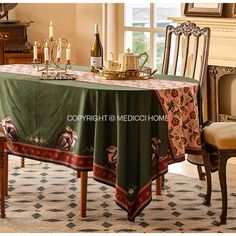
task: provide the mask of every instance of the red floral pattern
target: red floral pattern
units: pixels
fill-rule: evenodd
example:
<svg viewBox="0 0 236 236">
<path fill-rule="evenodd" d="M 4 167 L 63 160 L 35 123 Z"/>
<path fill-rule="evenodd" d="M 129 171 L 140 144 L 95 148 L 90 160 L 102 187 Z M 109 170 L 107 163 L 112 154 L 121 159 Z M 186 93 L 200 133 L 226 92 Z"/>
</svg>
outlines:
<svg viewBox="0 0 236 236">
<path fill-rule="evenodd" d="M 197 151 L 201 152 L 200 127 L 198 117 L 198 105 L 197 100 L 198 84 L 192 84 L 192 86 L 181 88 L 178 89 L 178 97 L 174 89 L 157 90 L 155 91 L 157 95 L 159 100 L 162 101 L 162 106 L 165 113 L 168 117 L 168 128 L 171 147 L 172 147 L 173 157 L 174 158 L 182 157 L 186 152 Z"/>
<path fill-rule="evenodd" d="M 172 97 L 174 97 L 174 98 L 178 96 L 178 91 L 175 89 L 174 88 L 171 92 Z"/>
</svg>

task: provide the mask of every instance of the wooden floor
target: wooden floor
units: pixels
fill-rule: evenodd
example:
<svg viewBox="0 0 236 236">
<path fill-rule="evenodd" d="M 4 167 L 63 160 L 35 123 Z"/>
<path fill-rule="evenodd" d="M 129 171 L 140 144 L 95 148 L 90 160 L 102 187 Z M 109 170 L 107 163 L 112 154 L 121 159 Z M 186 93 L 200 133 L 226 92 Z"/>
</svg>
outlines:
<svg viewBox="0 0 236 236">
<path fill-rule="evenodd" d="M 191 164 L 187 161 L 186 161 L 184 162 L 173 164 L 169 166 L 169 171 L 167 172 L 180 174 L 196 178 L 198 178 L 197 166 Z M 227 184 L 229 184 L 233 186 L 235 185 L 236 173 L 236 157 L 230 160 L 227 165 Z M 212 179 L 214 185 L 214 182 L 219 183 L 218 178 L 218 172 L 212 174 Z"/>
</svg>

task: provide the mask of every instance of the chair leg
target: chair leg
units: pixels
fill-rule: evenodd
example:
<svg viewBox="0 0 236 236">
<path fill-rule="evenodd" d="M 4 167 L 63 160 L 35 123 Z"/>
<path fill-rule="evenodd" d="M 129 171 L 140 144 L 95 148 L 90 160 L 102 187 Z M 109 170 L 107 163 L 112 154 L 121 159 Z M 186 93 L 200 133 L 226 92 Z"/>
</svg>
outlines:
<svg viewBox="0 0 236 236">
<path fill-rule="evenodd" d="M 5 191 L 5 196 L 9 195 L 8 194 L 8 154 L 5 154 L 4 163 L 4 169 L 5 167 L 4 172 L 4 180 L 5 184 L 4 182 L 5 188 L 4 193 Z"/>
<path fill-rule="evenodd" d="M 22 157 L 21 160 L 21 168 L 24 168 L 25 166 L 25 158 Z"/>
<path fill-rule="evenodd" d="M 210 163 L 209 156 L 205 149 L 204 150 L 202 155 L 205 168 L 207 183 L 207 193 L 205 197 L 205 199 L 203 203 L 204 205 L 209 206 L 210 206 L 211 202 L 211 198 L 212 186 L 211 174 Z"/>
<path fill-rule="evenodd" d="M 81 185 L 80 202 L 80 213 L 81 217 L 86 217 L 86 213 L 87 197 L 87 186 L 88 176 L 88 172 L 86 171 L 82 171 L 80 172 L 81 174 Z"/>
<path fill-rule="evenodd" d="M 205 173 L 203 173 L 202 168 L 200 165 L 197 165 L 197 168 L 200 181 L 201 180 L 205 180 Z"/>
<path fill-rule="evenodd" d="M 77 171 L 77 178 L 80 178 L 81 177 L 81 173 L 78 169 Z"/>
<path fill-rule="evenodd" d="M 220 218 L 221 220 L 221 224 L 226 224 L 227 218 L 227 190 L 226 173 L 226 168 L 227 158 L 222 155 L 219 158 L 219 169 L 218 171 L 220 184 L 222 197 L 222 210 Z"/>
<path fill-rule="evenodd" d="M 0 216 L 1 218 L 5 218 L 6 217 L 5 212 L 5 188 L 4 173 L 5 169 L 4 171 L 4 145 L 2 141 L 0 144 L 0 202 L 1 200 L 0 205 L 0 211 L 1 215 Z"/>
<path fill-rule="evenodd" d="M 159 176 L 156 180 L 156 195 L 161 195 L 162 188 L 163 190 L 164 188 L 163 189 L 164 183 L 164 175 Z"/>
</svg>

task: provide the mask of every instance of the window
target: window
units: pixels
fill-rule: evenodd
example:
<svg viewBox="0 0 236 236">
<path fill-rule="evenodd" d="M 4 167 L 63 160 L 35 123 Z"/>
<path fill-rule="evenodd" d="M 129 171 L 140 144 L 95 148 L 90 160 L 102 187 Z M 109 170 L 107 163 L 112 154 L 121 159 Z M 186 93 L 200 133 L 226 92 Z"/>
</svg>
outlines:
<svg viewBox="0 0 236 236">
<path fill-rule="evenodd" d="M 161 3 L 142 4 L 126 3 L 124 5 L 124 50 L 130 48 L 134 53 L 138 54 L 145 51 L 149 54 L 149 59 L 146 65 L 151 67 L 156 68 L 161 71 L 164 50 L 165 36 L 165 27 L 172 22 L 167 17 L 174 16 L 181 16 L 181 3 Z"/>
</svg>

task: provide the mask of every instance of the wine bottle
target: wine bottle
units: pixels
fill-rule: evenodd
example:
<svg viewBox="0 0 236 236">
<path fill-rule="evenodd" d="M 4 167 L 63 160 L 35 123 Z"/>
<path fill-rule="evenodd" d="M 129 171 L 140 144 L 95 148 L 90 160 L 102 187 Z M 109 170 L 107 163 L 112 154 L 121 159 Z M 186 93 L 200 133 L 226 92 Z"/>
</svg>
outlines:
<svg viewBox="0 0 236 236">
<path fill-rule="evenodd" d="M 103 65 L 103 49 L 102 44 L 100 38 L 98 27 L 98 24 L 95 24 L 95 37 L 91 50 L 91 59 L 90 61 L 91 71 L 94 71 L 95 68 L 102 69 Z"/>
</svg>

